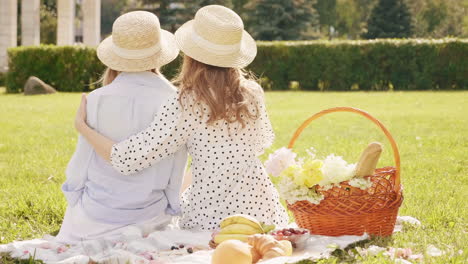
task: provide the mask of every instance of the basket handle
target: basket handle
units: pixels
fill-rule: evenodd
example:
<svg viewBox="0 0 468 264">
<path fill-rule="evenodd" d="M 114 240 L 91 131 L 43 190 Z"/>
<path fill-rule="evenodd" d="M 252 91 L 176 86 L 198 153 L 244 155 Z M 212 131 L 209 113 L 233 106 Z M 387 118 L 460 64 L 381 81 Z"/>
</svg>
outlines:
<svg viewBox="0 0 468 264">
<path fill-rule="evenodd" d="M 394 139 L 390 133 L 382 123 L 377 119 L 372 116 L 368 113 L 362 110 L 356 108 L 348 107 L 336 107 L 321 111 L 315 114 L 306 120 L 295 132 L 292 138 L 289 143 L 288 148 L 292 149 L 296 141 L 305 128 L 313 121 L 327 114 L 335 112 L 349 112 L 358 114 L 368 119 L 378 126 L 383 132 L 389 141 L 392 147 L 395 164 L 396 169 L 395 178 L 395 192 L 398 192 L 400 187 L 400 169 L 401 171 L 400 162 L 400 157 L 398 148 L 396 143 Z"/>
</svg>

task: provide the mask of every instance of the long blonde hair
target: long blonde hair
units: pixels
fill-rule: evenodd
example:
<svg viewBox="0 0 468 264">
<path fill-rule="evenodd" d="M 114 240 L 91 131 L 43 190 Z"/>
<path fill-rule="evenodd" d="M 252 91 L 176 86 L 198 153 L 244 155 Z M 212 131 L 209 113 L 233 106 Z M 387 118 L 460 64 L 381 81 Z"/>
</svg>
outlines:
<svg viewBox="0 0 468 264">
<path fill-rule="evenodd" d="M 106 68 L 106 69 L 98 82 L 99 84 L 100 82 L 102 86 L 105 86 L 113 82 L 116 77 L 120 74 L 120 72 L 112 69 L 110 68 Z"/>
<path fill-rule="evenodd" d="M 208 65 L 193 59 L 191 57 L 184 55 L 184 60 L 178 75 L 173 82 L 180 87 L 180 92 L 179 100 L 182 105 L 183 103 L 181 99 L 188 94 L 195 97 L 195 99 L 202 102 L 208 107 L 209 113 L 208 124 L 212 124 L 219 120 L 225 120 L 228 124 L 238 122 L 244 127 L 247 120 L 254 120 L 258 118 L 258 105 L 253 113 L 249 109 L 249 105 L 254 99 L 254 92 L 251 87 L 247 86 L 245 81 L 249 78 L 244 70 L 235 68 L 226 68 Z"/>
</svg>

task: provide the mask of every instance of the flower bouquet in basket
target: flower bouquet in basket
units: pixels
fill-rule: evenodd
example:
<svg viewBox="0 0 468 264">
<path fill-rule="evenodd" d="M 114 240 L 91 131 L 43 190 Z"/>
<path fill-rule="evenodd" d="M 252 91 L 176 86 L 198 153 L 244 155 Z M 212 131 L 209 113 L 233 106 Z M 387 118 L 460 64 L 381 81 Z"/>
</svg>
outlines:
<svg viewBox="0 0 468 264">
<path fill-rule="evenodd" d="M 362 110 L 345 107 L 340 107 L 322 111 L 308 119 L 296 132 L 288 148 L 280 148 L 270 155 L 265 164 L 267 171 L 272 177 L 276 183 L 280 196 L 287 202 L 288 208 L 292 212 L 299 227 L 309 229 L 312 234 L 333 236 L 350 235 L 360 235 L 367 233 L 372 235 L 387 236 L 392 235 L 399 207 L 403 200 L 399 176 L 399 165 L 400 161 L 397 146 L 390 134 L 380 122 Z M 332 154 L 322 159 L 318 158 L 313 149 L 307 151 L 308 155 L 299 159 L 292 149 L 293 145 L 300 134 L 310 122 L 328 113 L 340 111 L 358 113 L 368 118 L 382 129 L 392 145 L 396 167 L 376 168 L 383 146 L 377 142 L 372 143 L 364 150 L 357 164 L 350 164 L 341 157 Z"/>
</svg>

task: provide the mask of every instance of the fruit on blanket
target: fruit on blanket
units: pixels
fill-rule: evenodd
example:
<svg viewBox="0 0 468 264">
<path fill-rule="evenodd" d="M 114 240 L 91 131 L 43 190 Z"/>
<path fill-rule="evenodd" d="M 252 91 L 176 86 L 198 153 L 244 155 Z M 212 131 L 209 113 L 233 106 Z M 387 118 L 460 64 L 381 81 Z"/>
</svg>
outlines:
<svg viewBox="0 0 468 264">
<path fill-rule="evenodd" d="M 209 247 L 213 249 L 216 249 L 217 245 L 214 241 L 213 239 L 209 241 Z"/>
<path fill-rule="evenodd" d="M 378 142 L 373 142 L 368 145 L 361 155 L 358 163 L 356 166 L 356 171 L 355 173 L 356 177 L 361 177 L 368 176 L 374 174 L 374 172 L 381 154 L 382 152 L 382 144 Z"/>
<path fill-rule="evenodd" d="M 290 241 L 293 247 L 296 248 L 300 243 L 306 241 L 309 236 L 309 232 L 307 229 L 295 228 L 285 228 L 280 230 L 276 230 L 270 233 L 275 239 L 280 241 L 285 240 Z"/>
<path fill-rule="evenodd" d="M 215 231 L 212 236 L 214 244 L 218 244 L 224 241 L 233 239 L 242 241 L 246 242 L 249 235 L 265 233 L 263 226 L 267 226 L 265 227 L 270 228 L 272 227 L 264 225 L 258 221 L 254 218 L 248 215 L 238 214 L 226 217 L 222 220 L 220 224 L 221 229 L 219 231 Z"/>
<path fill-rule="evenodd" d="M 232 215 L 225 218 L 220 222 L 220 226 L 222 230 L 224 228 L 227 226 L 234 224 L 243 224 L 248 225 L 254 228 L 261 230 L 262 231 L 258 233 L 262 233 L 264 232 L 262 226 L 260 222 L 254 218 L 248 215 L 240 214 L 235 214 L 237 215 Z"/>
<path fill-rule="evenodd" d="M 216 244 L 219 244 L 227 240 L 238 240 L 246 242 L 249 236 L 250 235 L 242 234 L 222 234 L 220 233 L 216 235 L 213 240 Z"/>
<path fill-rule="evenodd" d="M 218 245 L 212 256 L 212 264 L 251 264 L 252 262 L 251 246 L 246 243 L 236 240 L 229 240 L 223 242 Z"/>
<path fill-rule="evenodd" d="M 242 224 L 236 224 L 238 223 L 234 224 L 228 225 L 221 229 L 219 233 L 222 234 L 243 234 L 250 235 L 254 234 L 263 233 L 263 229 L 262 228 L 254 227 L 250 225 Z"/>
<path fill-rule="evenodd" d="M 264 231 L 264 233 L 268 233 L 276 228 L 277 227 L 273 224 L 274 225 L 268 225 L 264 223 L 261 223 L 262 227 Z"/>
<path fill-rule="evenodd" d="M 224 241 L 229 240 L 238 240 L 246 242 L 250 235 L 258 234 L 262 234 L 266 233 L 265 229 L 270 231 L 276 227 L 273 225 L 267 225 L 258 221 L 254 218 L 248 215 L 238 214 L 226 217 L 222 220 L 220 224 L 221 230 L 213 232 L 212 237 L 213 238 L 210 242 L 210 247 L 216 247 L 216 245 Z"/>
<path fill-rule="evenodd" d="M 252 251 L 253 263 L 257 263 L 260 259 L 265 260 L 277 257 L 284 256 L 290 256 L 292 253 L 292 246 L 290 242 L 285 240 L 286 241 L 277 241 L 273 236 L 267 235 L 262 235 L 258 234 L 249 237 L 248 242 L 252 247 Z"/>
</svg>

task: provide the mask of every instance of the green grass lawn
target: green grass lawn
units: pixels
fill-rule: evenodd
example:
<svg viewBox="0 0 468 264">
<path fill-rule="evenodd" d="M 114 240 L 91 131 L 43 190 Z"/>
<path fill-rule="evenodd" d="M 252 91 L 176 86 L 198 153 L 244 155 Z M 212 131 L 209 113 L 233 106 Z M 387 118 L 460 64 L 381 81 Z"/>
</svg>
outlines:
<svg viewBox="0 0 468 264">
<path fill-rule="evenodd" d="M 386 240 L 377 240 L 369 242 L 395 247 L 411 247 L 415 253 L 423 253 L 430 243 L 447 252 L 443 257 L 426 257 L 425 263 L 463 263 L 468 257 L 467 215 L 468 211 L 468 165 L 466 160 L 468 152 L 468 92 L 407 92 L 343 93 L 269 92 L 267 96 L 268 109 L 277 137 L 274 145 L 270 151 L 287 144 L 295 129 L 308 117 L 318 111 L 335 106 L 352 106 L 366 110 L 382 121 L 392 133 L 400 148 L 402 163 L 402 179 L 404 186 L 405 200 L 400 210 L 400 215 L 408 215 L 418 218 L 422 223 L 422 227 L 409 229 Z M 64 169 L 74 150 L 77 135 L 73 127 L 74 114 L 81 95 L 66 93 L 42 96 L 8 95 L 0 92 L 0 244 L 18 240 L 36 238 L 59 229 L 66 204 L 59 187 L 65 178 Z M 302 154 L 306 148 L 315 147 L 320 155 L 332 153 L 342 155 L 350 162 L 355 162 L 366 145 L 373 141 L 388 142 L 373 124 L 359 116 L 347 113 L 338 113 L 319 119 L 308 128 L 298 142 L 297 149 Z M 393 165 L 391 150 L 387 146 L 379 166 Z M 383 258 L 366 258 L 363 263 L 375 263 L 392 262 Z M 463 253 L 451 254 L 461 249 Z M 327 261 L 332 264 L 336 259 Z"/>
</svg>

